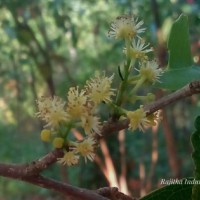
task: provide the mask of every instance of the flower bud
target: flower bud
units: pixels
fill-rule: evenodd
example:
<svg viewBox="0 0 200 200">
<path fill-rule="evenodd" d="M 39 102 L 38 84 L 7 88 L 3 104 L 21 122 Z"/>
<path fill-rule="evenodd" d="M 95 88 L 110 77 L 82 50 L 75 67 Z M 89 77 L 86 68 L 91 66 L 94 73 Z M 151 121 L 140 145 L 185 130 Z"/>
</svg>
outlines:
<svg viewBox="0 0 200 200">
<path fill-rule="evenodd" d="M 41 131 L 41 140 L 44 142 L 49 142 L 51 137 L 51 131 L 47 129 L 45 129 Z"/>
<path fill-rule="evenodd" d="M 55 137 L 57 138 L 54 138 L 53 142 L 53 146 L 56 148 L 62 148 L 64 143 L 64 139 L 60 137 Z"/>
</svg>

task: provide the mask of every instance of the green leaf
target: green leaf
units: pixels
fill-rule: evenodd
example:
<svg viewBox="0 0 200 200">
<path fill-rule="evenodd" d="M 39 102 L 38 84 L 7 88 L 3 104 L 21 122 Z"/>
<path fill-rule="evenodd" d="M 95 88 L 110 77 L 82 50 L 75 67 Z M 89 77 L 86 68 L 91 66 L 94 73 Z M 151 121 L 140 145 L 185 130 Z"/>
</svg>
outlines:
<svg viewBox="0 0 200 200">
<path fill-rule="evenodd" d="M 164 73 L 161 80 L 162 82 L 155 85 L 157 87 L 165 88 L 171 90 L 176 90 L 184 86 L 192 81 L 199 80 L 200 80 L 200 66 L 188 66 L 190 67 L 185 68 L 187 67 L 181 68 L 168 70 Z"/>
<path fill-rule="evenodd" d="M 168 42 L 169 58 L 168 68 L 171 69 L 187 67 L 192 65 L 192 60 L 190 48 L 188 25 L 188 20 L 187 16 L 183 15 L 181 15 L 174 23 L 172 26 Z"/>
<path fill-rule="evenodd" d="M 193 178 L 189 178 L 185 179 L 182 179 L 183 184 L 173 184 L 165 186 L 152 192 L 144 197 L 140 198 L 140 200 L 191 200 L 192 188 L 193 185 L 191 184 L 184 184 L 185 182 L 185 180 L 193 180 Z"/>
<path fill-rule="evenodd" d="M 200 80 L 200 67 L 198 66 L 194 66 L 192 60 L 190 48 L 188 28 L 188 20 L 187 16 L 183 15 L 181 15 L 173 24 L 171 29 L 169 38 L 168 42 L 169 58 L 168 67 L 163 75 L 160 83 L 155 84 L 155 87 L 158 87 L 167 89 L 172 90 L 176 90 L 191 82 L 192 81 L 196 80 Z"/>
</svg>

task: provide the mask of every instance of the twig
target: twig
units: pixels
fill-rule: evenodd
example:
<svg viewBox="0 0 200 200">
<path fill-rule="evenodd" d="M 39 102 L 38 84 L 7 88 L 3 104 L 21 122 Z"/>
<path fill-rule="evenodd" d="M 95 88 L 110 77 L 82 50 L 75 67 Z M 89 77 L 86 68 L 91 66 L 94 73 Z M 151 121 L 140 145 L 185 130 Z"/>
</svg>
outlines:
<svg viewBox="0 0 200 200">
<path fill-rule="evenodd" d="M 73 197 L 77 200 L 87 199 L 88 200 L 107 200 L 109 199 L 103 197 L 95 192 L 89 190 L 78 188 L 62 182 L 57 181 L 38 175 L 37 171 L 39 170 L 39 171 L 43 170 L 48 166 L 53 163 L 57 160 L 56 156 L 58 156 L 62 155 L 60 151 L 55 150 L 46 155 L 43 159 L 36 161 L 36 163 L 21 165 L 16 165 L 6 164 L 0 163 L 0 176 L 2 176 L 10 178 L 24 181 L 32 184 L 37 185 L 43 188 L 51 189 L 55 191 L 59 192 L 69 197 Z"/>
<path fill-rule="evenodd" d="M 63 151 L 60 149 L 56 149 L 50 152 L 45 156 L 44 157 L 27 164 L 10 164 L 0 163 L 0 176 L 3 176 L 11 178 L 20 179 L 31 176 L 38 175 L 38 174 L 49 166 L 53 164 L 58 160 L 56 159 L 63 156 Z"/>
<path fill-rule="evenodd" d="M 138 200 L 135 198 L 133 198 L 124 194 L 120 192 L 119 192 L 118 188 L 114 187 L 103 187 L 105 188 L 101 188 L 97 190 L 97 193 L 105 197 L 108 197 L 109 199 L 116 200 Z"/>
<path fill-rule="evenodd" d="M 200 93 L 200 81 L 193 81 L 182 88 L 173 93 L 163 97 L 160 99 L 159 99 L 151 104 L 144 106 L 144 110 L 146 111 L 147 116 L 177 101 L 193 95 L 193 94 L 197 94 Z M 97 135 L 97 139 L 102 138 L 100 137 L 105 137 L 111 133 L 125 129 L 127 129 L 128 128 L 129 120 L 125 119 L 126 120 L 118 121 L 109 121 L 105 123 L 102 130 L 101 135 Z"/>
<path fill-rule="evenodd" d="M 26 177 L 22 179 L 23 181 L 28 182 L 32 184 L 40 186 L 40 187 L 50 189 L 61 193 L 67 196 L 77 200 L 81 200 L 85 199 L 86 200 L 108 200 L 108 198 L 102 196 L 94 191 L 80 188 L 61 182 L 56 181 L 52 179 L 47 178 L 42 176 L 33 176 L 31 177 Z"/>
<path fill-rule="evenodd" d="M 200 81 L 193 81 L 182 88 L 171 94 L 167 96 L 165 96 L 158 100 L 153 103 L 146 106 L 143 108 L 147 111 L 147 115 L 149 115 L 162 108 L 163 108 L 168 105 L 177 101 L 193 95 L 193 94 L 197 94 L 200 93 Z"/>
</svg>

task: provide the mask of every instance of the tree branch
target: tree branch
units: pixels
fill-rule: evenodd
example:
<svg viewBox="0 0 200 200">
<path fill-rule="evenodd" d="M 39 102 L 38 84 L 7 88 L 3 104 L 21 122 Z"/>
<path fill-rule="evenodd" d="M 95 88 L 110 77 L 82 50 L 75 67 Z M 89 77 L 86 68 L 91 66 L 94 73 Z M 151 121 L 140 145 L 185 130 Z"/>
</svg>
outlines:
<svg viewBox="0 0 200 200">
<path fill-rule="evenodd" d="M 52 164 L 56 162 L 58 158 L 63 156 L 63 151 L 60 149 L 56 149 L 51 152 L 50 152 L 45 156 L 44 157 L 27 164 L 8 164 L 0 163 L 0 176 L 4 176 L 6 177 L 18 179 L 22 179 L 23 177 L 27 177 L 37 175 L 42 171 Z"/>
<path fill-rule="evenodd" d="M 43 188 L 50 189 L 61 193 L 68 196 L 68 197 L 72 197 L 77 200 L 87 199 L 88 200 L 108 200 L 108 199 L 93 191 L 79 188 L 77 187 L 72 186 L 68 184 L 50 179 L 39 175 L 39 171 L 40 172 L 45 169 L 50 165 L 56 162 L 57 158 L 63 155 L 62 151 L 57 149 L 49 153 L 44 157 L 43 158 L 33 162 L 29 164 L 16 165 L 12 164 L 6 164 L 0 163 L 0 176 L 6 177 L 14 179 L 20 180 L 39 186 Z"/>
<path fill-rule="evenodd" d="M 147 116 L 159 110 L 160 109 L 165 107 L 177 101 L 193 95 L 193 94 L 197 94 L 200 93 L 200 81 L 193 81 L 182 88 L 178 90 L 173 93 L 163 97 L 148 105 L 144 106 L 144 110 L 146 111 Z M 111 133 L 122 130 L 122 129 L 126 129 L 128 128 L 129 120 L 125 119 L 126 120 L 118 121 L 109 121 L 105 123 L 102 130 L 101 135 L 97 135 L 97 139 L 99 139 L 102 137 L 104 137 Z"/>
<path fill-rule="evenodd" d="M 119 192 L 118 188 L 114 187 L 103 187 L 105 188 L 101 188 L 97 190 L 97 193 L 101 195 L 109 198 L 110 199 L 114 199 L 118 200 L 116 199 L 123 200 L 138 200 L 135 198 L 133 198 L 124 194 L 120 192 Z"/>
<path fill-rule="evenodd" d="M 26 177 L 22 179 L 23 181 L 28 182 L 35 185 L 40 186 L 40 187 L 50 189 L 61 193 L 67 196 L 77 200 L 81 200 L 85 199 L 90 200 L 108 200 L 108 198 L 102 196 L 94 191 L 80 188 L 61 182 L 56 181 L 52 179 L 51 179 L 38 175 L 39 176 Z"/>
<path fill-rule="evenodd" d="M 153 103 L 146 106 L 143 108 L 147 111 L 147 115 L 149 115 L 162 108 L 163 108 L 168 105 L 177 101 L 193 95 L 193 94 L 197 94 L 200 93 L 200 81 L 193 81 L 182 88 L 167 96 L 165 96 L 158 100 Z"/>
</svg>

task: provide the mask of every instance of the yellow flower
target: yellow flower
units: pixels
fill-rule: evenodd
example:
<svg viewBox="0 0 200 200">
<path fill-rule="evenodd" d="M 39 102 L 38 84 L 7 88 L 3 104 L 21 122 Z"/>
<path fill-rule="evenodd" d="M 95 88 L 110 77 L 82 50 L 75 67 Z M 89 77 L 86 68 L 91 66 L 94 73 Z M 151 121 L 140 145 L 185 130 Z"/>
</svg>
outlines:
<svg viewBox="0 0 200 200">
<path fill-rule="evenodd" d="M 129 50 L 125 49 L 124 48 L 124 53 L 128 56 L 133 59 L 137 59 L 146 60 L 148 59 L 148 56 L 146 54 L 154 50 L 150 49 L 152 48 L 148 49 L 146 48 L 150 45 L 149 44 L 145 45 L 145 43 L 140 39 L 136 40 L 138 41 L 134 40 L 133 39 L 132 46 Z"/>
<path fill-rule="evenodd" d="M 68 151 L 70 152 L 65 152 L 65 153 L 63 157 L 64 158 L 58 158 L 58 163 L 60 163 L 64 165 L 66 165 L 67 163 L 68 166 L 75 165 L 77 164 L 79 160 L 79 156 L 74 153 L 76 152 L 72 151 Z"/>
<path fill-rule="evenodd" d="M 161 119 L 160 112 L 161 111 L 157 111 L 152 114 L 147 116 L 147 118 L 149 122 L 149 126 L 154 126 L 158 124 Z"/>
<path fill-rule="evenodd" d="M 98 117 L 94 116 L 91 114 L 86 114 L 84 117 L 83 115 L 81 119 L 82 123 L 82 127 L 83 127 L 86 134 L 100 134 L 101 130 L 102 127 Z"/>
<path fill-rule="evenodd" d="M 105 74 L 101 77 L 99 73 L 96 73 L 95 78 L 90 80 L 91 81 L 87 81 L 86 85 L 86 89 L 88 96 L 92 102 L 96 105 L 102 102 L 103 100 L 105 103 L 109 103 L 111 100 L 111 96 L 115 95 L 114 94 L 114 89 L 111 88 L 112 78 L 113 80 L 114 75 L 113 75 L 110 77 L 105 77 Z"/>
<path fill-rule="evenodd" d="M 37 103 L 38 108 L 39 112 L 36 113 L 36 116 L 48 123 L 45 126 L 45 127 L 50 126 L 54 127 L 58 126 L 60 122 L 67 121 L 68 119 L 68 115 L 65 110 L 65 102 L 60 98 L 56 96 L 52 97 L 54 98 L 49 97 L 45 98 L 46 97 L 42 97 L 36 101 Z"/>
<path fill-rule="evenodd" d="M 88 158 L 91 161 L 93 161 L 95 156 L 94 149 L 95 142 L 93 138 L 90 137 L 86 139 L 82 142 L 81 143 L 77 143 L 77 145 L 75 149 L 76 154 L 77 153 L 80 153 L 85 159 L 85 161 L 86 163 Z"/>
<path fill-rule="evenodd" d="M 70 115 L 72 119 L 76 119 L 81 117 L 86 111 L 86 107 L 87 97 L 84 90 L 81 90 L 79 93 L 79 88 L 77 87 L 71 87 L 68 92 L 68 100 L 67 111 L 69 115 Z"/>
<path fill-rule="evenodd" d="M 163 70 L 160 68 L 158 68 L 158 65 L 156 61 L 152 60 L 153 61 L 148 61 L 144 63 L 143 64 L 139 70 L 138 70 L 141 77 L 142 78 L 148 83 L 148 82 L 153 83 L 157 81 L 160 82 L 159 79 L 162 74 L 163 74 Z"/>
<path fill-rule="evenodd" d="M 111 26 L 109 31 L 108 32 L 108 37 L 113 37 L 117 39 L 132 39 L 137 36 L 139 37 L 138 34 L 143 33 L 145 30 L 145 28 L 141 28 L 142 24 L 143 26 L 143 21 L 137 21 L 139 20 L 132 15 L 124 15 L 116 18 L 114 22 L 111 23 Z"/>
<path fill-rule="evenodd" d="M 130 120 L 129 127 L 132 130 L 136 130 L 138 128 L 142 131 L 144 132 L 144 126 L 149 126 L 150 121 L 146 118 L 146 114 L 144 110 L 142 109 L 144 108 L 139 108 L 141 109 L 137 109 L 136 111 L 128 111 L 127 114 L 128 119 Z"/>
</svg>

